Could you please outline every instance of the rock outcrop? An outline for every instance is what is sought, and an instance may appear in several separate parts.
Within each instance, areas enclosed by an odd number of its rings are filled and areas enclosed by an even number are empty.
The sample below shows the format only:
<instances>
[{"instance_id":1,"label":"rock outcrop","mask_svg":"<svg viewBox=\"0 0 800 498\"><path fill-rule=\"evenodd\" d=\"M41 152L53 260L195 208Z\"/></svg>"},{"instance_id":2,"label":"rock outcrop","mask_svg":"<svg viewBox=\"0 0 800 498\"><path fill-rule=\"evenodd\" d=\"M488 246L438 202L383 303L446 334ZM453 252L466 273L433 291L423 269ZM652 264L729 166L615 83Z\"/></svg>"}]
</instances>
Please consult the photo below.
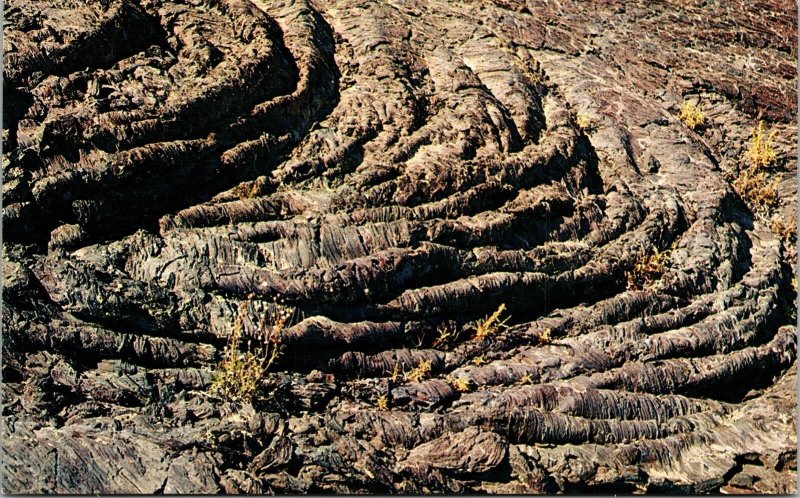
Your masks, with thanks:
<instances>
[{"instance_id":1,"label":"rock outcrop","mask_svg":"<svg viewBox=\"0 0 800 498\"><path fill-rule=\"evenodd\" d=\"M796 5L785 0L708 2L457 0L8 0L4 11L3 152L3 488L10 493L342 493L731 492L796 492L796 247ZM227 339L238 326L256 344L277 301L297 311L279 337L283 350L253 402L229 401L208 391ZM777 156L765 171L776 198L756 201L732 185L748 166L745 151L761 119ZM683 103L692 102L706 115L704 124L691 129L678 118ZM494 322L476 324L502 307Z\"/></svg>"}]
</instances>

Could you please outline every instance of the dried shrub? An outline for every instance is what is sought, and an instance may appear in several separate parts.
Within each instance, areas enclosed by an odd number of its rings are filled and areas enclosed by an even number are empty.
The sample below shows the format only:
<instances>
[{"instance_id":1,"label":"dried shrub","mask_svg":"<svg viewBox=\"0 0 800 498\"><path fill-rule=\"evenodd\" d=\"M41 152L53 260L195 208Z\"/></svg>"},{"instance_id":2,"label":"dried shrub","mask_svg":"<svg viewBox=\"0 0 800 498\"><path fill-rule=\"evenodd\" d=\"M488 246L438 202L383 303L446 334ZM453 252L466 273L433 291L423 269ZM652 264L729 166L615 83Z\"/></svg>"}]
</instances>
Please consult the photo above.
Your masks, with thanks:
<instances>
[{"instance_id":1,"label":"dried shrub","mask_svg":"<svg viewBox=\"0 0 800 498\"><path fill-rule=\"evenodd\" d=\"M785 245L791 248L795 247L797 240L797 222L796 218L788 223L781 217L775 215L770 222L770 228L781 240Z\"/></svg>"},{"instance_id":2,"label":"dried shrub","mask_svg":"<svg viewBox=\"0 0 800 498\"><path fill-rule=\"evenodd\" d=\"M777 157L776 153L773 146L773 139L776 133L774 130L767 135L764 130L764 122L759 120L757 125L753 131L749 148L745 153L745 157L751 168L760 169L768 167L774 163Z\"/></svg>"},{"instance_id":3,"label":"dried shrub","mask_svg":"<svg viewBox=\"0 0 800 498\"><path fill-rule=\"evenodd\" d=\"M419 382L423 380L429 376L431 372L432 368L432 360L423 360L414 368L405 374L405 381Z\"/></svg>"},{"instance_id":4,"label":"dried shrub","mask_svg":"<svg viewBox=\"0 0 800 498\"><path fill-rule=\"evenodd\" d=\"M777 181L774 180L770 181L767 175L764 171L759 171L754 167L748 167L741 171L739 175L733 181L732 186L737 193L753 210L767 215L778 203L778 195L776 187Z\"/></svg>"},{"instance_id":5,"label":"dried shrub","mask_svg":"<svg viewBox=\"0 0 800 498\"><path fill-rule=\"evenodd\" d=\"M764 122L759 120L753 131L749 147L742 158L745 165L736 177L732 179L732 186L737 193L753 211L767 218L772 215L772 210L778 205L779 201L777 189L777 179L770 180L767 170L775 161L777 156L773 145L774 131L768 134L764 130ZM779 225L772 229L780 235L779 231L786 231Z\"/></svg>"},{"instance_id":6,"label":"dried shrub","mask_svg":"<svg viewBox=\"0 0 800 498\"><path fill-rule=\"evenodd\" d=\"M295 311L290 307L276 303L262 319L259 328L261 335L258 339L259 344L254 347L250 338L242 349L244 318L249 308L247 302L240 307L234 322L232 332L223 351L223 357L218 365L209 392L231 400L250 402L261 386L266 373L280 355L282 347L281 342L281 333L295 316Z\"/></svg>"},{"instance_id":7,"label":"dried shrub","mask_svg":"<svg viewBox=\"0 0 800 498\"><path fill-rule=\"evenodd\" d=\"M382 395L377 398L376 405L376 407L380 410L384 411L388 410L388 398L386 395Z\"/></svg>"},{"instance_id":8,"label":"dried shrub","mask_svg":"<svg viewBox=\"0 0 800 498\"><path fill-rule=\"evenodd\" d=\"M496 311L484 319L478 320L474 326L475 334L474 339L480 341L496 334L501 330L507 328L506 324L511 317L500 318L506 309L506 304L501 304Z\"/></svg>"},{"instance_id":9,"label":"dried shrub","mask_svg":"<svg viewBox=\"0 0 800 498\"><path fill-rule=\"evenodd\" d=\"M260 194L260 185L256 182L246 182L238 185L233 189L233 193L241 200L255 198Z\"/></svg>"},{"instance_id":10,"label":"dried shrub","mask_svg":"<svg viewBox=\"0 0 800 498\"><path fill-rule=\"evenodd\" d=\"M627 285L627 290L643 290L655 284L663 275L668 267L672 249L668 249L661 251L654 249L648 254L639 259L631 270L626 273Z\"/></svg>"},{"instance_id":11,"label":"dried shrub","mask_svg":"<svg viewBox=\"0 0 800 498\"><path fill-rule=\"evenodd\" d=\"M397 383L399 381L400 377L399 364L395 363L392 371L390 374L390 378L393 383Z\"/></svg>"},{"instance_id":12,"label":"dried shrub","mask_svg":"<svg viewBox=\"0 0 800 498\"><path fill-rule=\"evenodd\" d=\"M456 343L461 333L461 329L454 325L450 324L442 326L437 329L438 337L433 341L432 346L439 349L449 349Z\"/></svg>"},{"instance_id":13,"label":"dried shrub","mask_svg":"<svg viewBox=\"0 0 800 498\"><path fill-rule=\"evenodd\" d=\"M578 114L575 121L576 125L585 133L590 133L595 131L597 125L588 115L582 114Z\"/></svg>"},{"instance_id":14,"label":"dried shrub","mask_svg":"<svg viewBox=\"0 0 800 498\"><path fill-rule=\"evenodd\" d=\"M701 111L697 105L687 101L681 104L679 115L679 119L688 127L694 130L704 125L705 123L705 114Z\"/></svg>"},{"instance_id":15,"label":"dried shrub","mask_svg":"<svg viewBox=\"0 0 800 498\"><path fill-rule=\"evenodd\" d=\"M470 385L472 381L467 377L463 375L455 376L451 374L446 377L447 382L458 392L469 392L471 389Z\"/></svg>"}]
</instances>

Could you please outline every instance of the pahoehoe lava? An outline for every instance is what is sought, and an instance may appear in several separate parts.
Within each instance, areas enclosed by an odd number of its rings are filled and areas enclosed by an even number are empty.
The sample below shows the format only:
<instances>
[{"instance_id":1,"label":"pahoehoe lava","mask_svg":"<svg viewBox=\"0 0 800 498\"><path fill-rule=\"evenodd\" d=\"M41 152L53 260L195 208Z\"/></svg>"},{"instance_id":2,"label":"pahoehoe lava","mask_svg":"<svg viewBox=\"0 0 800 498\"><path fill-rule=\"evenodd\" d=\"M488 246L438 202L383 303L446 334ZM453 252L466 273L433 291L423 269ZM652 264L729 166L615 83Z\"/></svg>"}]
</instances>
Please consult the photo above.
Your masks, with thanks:
<instances>
[{"instance_id":1,"label":"pahoehoe lava","mask_svg":"<svg viewBox=\"0 0 800 498\"><path fill-rule=\"evenodd\" d=\"M792 316L795 253L730 186L758 119L776 130L778 209L788 219L796 215L796 4L783 0L769 2L440 0L7 0L4 13L3 122L3 487L11 493L171 493L680 492L720 491L734 483L763 492L796 492L796 329ZM206 393L238 314L255 342L261 317L278 300L297 309L299 318L281 333L284 352L268 374L271 395L250 404L232 403ZM670 250L670 265L652 286L628 287L625 274L650 253ZM694 131L677 119L678 108L686 98L700 98L711 124ZM467 329L505 304L509 328L478 340ZM398 376L428 361L431 374L412 382ZM465 331L448 342L436 341L442 329Z\"/></svg>"}]
</instances>

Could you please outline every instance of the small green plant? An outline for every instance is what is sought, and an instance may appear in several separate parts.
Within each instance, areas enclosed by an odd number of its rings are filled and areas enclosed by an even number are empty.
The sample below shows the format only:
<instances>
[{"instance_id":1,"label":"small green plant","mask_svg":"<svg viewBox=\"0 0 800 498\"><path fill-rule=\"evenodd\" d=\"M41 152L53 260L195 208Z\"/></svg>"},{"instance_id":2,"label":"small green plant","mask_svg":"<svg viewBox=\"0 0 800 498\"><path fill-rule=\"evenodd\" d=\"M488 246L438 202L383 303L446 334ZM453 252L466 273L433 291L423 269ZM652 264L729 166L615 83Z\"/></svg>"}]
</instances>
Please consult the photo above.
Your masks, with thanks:
<instances>
[{"instance_id":1,"label":"small green plant","mask_svg":"<svg viewBox=\"0 0 800 498\"><path fill-rule=\"evenodd\" d=\"M705 124L705 114L700 110L698 106L690 102L686 101L681 104L679 118L686 126L694 130Z\"/></svg>"},{"instance_id":2,"label":"small green plant","mask_svg":"<svg viewBox=\"0 0 800 498\"><path fill-rule=\"evenodd\" d=\"M471 364L477 366L481 366L487 363L484 356L480 355L472 359Z\"/></svg>"},{"instance_id":3,"label":"small green plant","mask_svg":"<svg viewBox=\"0 0 800 498\"><path fill-rule=\"evenodd\" d=\"M489 337L495 335L501 330L507 328L506 324L511 317L500 318L506 309L506 305L503 302L496 311L484 319L478 320L474 326L475 333L474 340L481 341Z\"/></svg>"},{"instance_id":4,"label":"small green plant","mask_svg":"<svg viewBox=\"0 0 800 498\"><path fill-rule=\"evenodd\" d=\"M294 311L289 307L277 303L262 319L260 326L263 335L260 339L260 344L254 347L251 338L247 340L243 349L242 344L244 332L244 318L249 308L247 300L240 308L234 321L233 328L223 352L223 356L218 366L210 387L210 392L230 400L249 402L256 395L268 370L281 354L281 333L286 327L294 315Z\"/></svg>"},{"instance_id":5,"label":"small green plant","mask_svg":"<svg viewBox=\"0 0 800 498\"><path fill-rule=\"evenodd\" d=\"M773 139L776 133L774 130L767 135L764 130L764 125L763 121L759 120L757 125L754 129L749 147L745 154L746 159L752 168L761 169L768 167L776 160L777 156L773 146Z\"/></svg>"},{"instance_id":6,"label":"small green plant","mask_svg":"<svg viewBox=\"0 0 800 498\"><path fill-rule=\"evenodd\" d=\"M651 286L659 280L665 272L668 267L672 249L668 249L661 251L654 249L651 252L641 258L636 263L632 269L626 273L627 285L627 290L642 290Z\"/></svg>"}]
</instances>

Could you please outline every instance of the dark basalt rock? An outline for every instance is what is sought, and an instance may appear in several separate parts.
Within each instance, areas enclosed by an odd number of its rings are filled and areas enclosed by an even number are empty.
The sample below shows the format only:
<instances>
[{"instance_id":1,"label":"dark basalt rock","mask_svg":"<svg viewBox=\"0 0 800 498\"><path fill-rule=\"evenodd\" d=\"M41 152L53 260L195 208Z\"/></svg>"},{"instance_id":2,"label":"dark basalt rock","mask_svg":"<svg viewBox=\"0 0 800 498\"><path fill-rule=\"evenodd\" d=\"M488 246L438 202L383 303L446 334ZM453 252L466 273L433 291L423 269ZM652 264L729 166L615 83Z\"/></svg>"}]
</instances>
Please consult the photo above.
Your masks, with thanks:
<instances>
[{"instance_id":1,"label":"dark basalt rock","mask_svg":"<svg viewBox=\"0 0 800 498\"><path fill-rule=\"evenodd\" d=\"M731 187L757 121L775 131L777 215L793 226L796 214L796 5L783 0L709 2L454 0L194 0L7 1L4 14L3 209L3 487L7 493L323 493L796 492L796 330L791 316L796 249L771 232L769 219L743 202ZM276 298L299 311L281 336L284 350L252 404L222 400L207 390L237 316L251 341ZM653 284L628 288L625 274L652 251L670 249L669 265ZM478 339L470 325L503 305L511 317L508 327ZM676 117L684 100L700 101L707 125L692 131ZM409 381L406 377L423 363L431 370Z\"/></svg>"}]
</instances>

